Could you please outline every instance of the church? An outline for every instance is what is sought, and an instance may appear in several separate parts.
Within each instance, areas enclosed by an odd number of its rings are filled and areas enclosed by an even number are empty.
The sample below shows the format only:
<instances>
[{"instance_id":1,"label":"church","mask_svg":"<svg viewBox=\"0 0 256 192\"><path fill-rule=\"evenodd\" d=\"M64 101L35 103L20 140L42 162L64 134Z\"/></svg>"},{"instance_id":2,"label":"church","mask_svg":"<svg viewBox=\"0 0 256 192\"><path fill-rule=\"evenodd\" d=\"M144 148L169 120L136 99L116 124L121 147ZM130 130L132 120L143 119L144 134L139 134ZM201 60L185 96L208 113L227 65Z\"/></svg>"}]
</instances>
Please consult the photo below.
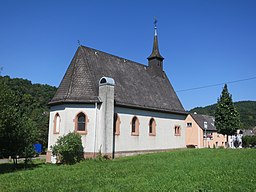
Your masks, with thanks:
<instances>
[{"instance_id":1,"label":"church","mask_svg":"<svg viewBox=\"0 0 256 192\"><path fill-rule=\"evenodd\" d=\"M59 137L75 131L81 135L84 151L85 158L94 158L100 153L111 158L122 156L161 151L165 151L173 149L186 147L185 134L186 132L185 121L187 114L183 107L163 69L163 58L159 52L157 29L155 24L154 33L153 49L148 59L148 65L138 63L91 48L84 46L79 46L54 96L49 104L50 110L47 162L54 162L51 152L51 148L56 142Z\"/></svg>"}]
</instances>

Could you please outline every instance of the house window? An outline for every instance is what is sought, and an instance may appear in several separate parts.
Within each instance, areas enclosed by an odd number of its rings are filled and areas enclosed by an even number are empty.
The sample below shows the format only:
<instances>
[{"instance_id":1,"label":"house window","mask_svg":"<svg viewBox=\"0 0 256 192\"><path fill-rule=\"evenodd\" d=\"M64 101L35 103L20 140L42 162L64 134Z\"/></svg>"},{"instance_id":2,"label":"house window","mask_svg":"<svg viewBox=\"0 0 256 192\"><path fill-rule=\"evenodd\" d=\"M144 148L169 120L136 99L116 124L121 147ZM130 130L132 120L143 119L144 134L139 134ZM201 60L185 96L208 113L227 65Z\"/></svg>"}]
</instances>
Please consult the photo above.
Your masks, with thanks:
<instances>
[{"instance_id":1,"label":"house window","mask_svg":"<svg viewBox=\"0 0 256 192\"><path fill-rule=\"evenodd\" d=\"M175 136L180 136L181 134L181 130L180 126L175 126Z\"/></svg>"},{"instance_id":2,"label":"house window","mask_svg":"<svg viewBox=\"0 0 256 192\"><path fill-rule=\"evenodd\" d=\"M120 135L120 125L121 123L120 118L116 112L114 115L114 131L115 135Z\"/></svg>"},{"instance_id":3,"label":"house window","mask_svg":"<svg viewBox=\"0 0 256 192\"><path fill-rule=\"evenodd\" d=\"M83 134L87 134L86 126L87 126L88 119L86 115L82 112L81 112L76 116L75 121L75 130L80 133Z\"/></svg>"},{"instance_id":4,"label":"house window","mask_svg":"<svg viewBox=\"0 0 256 192\"><path fill-rule=\"evenodd\" d=\"M206 132L207 136L206 134L207 139L208 139L212 140L213 138L213 133L211 132Z\"/></svg>"},{"instance_id":5,"label":"house window","mask_svg":"<svg viewBox=\"0 0 256 192\"><path fill-rule=\"evenodd\" d=\"M60 131L60 117L59 113L56 113L55 117L54 118L54 134L58 134Z\"/></svg>"},{"instance_id":6,"label":"house window","mask_svg":"<svg viewBox=\"0 0 256 192\"><path fill-rule=\"evenodd\" d=\"M187 127L192 127L192 122L188 122L187 125Z\"/></svg>"},{"instance_id":7,"label":"house window","mask_svg":"<svg viewBox=\"0 0 256 192\"><path fill-rule=\"evenodd\" d=\"M151 136L155 136L156 134L156 124L154 118L151 118L149 122L149 135Z\"/></svg>"},{"instance_id":8,"label":"house window","mask_svg":"<svg viewBox=\"0 0 256 192\"><path fill-rule=\"evenodd\" d=\"M131 135L136 136L140 135L139 134L139 121L137 117L135 115L132 119L131 126Z\"/></svg>"}]
</instances>

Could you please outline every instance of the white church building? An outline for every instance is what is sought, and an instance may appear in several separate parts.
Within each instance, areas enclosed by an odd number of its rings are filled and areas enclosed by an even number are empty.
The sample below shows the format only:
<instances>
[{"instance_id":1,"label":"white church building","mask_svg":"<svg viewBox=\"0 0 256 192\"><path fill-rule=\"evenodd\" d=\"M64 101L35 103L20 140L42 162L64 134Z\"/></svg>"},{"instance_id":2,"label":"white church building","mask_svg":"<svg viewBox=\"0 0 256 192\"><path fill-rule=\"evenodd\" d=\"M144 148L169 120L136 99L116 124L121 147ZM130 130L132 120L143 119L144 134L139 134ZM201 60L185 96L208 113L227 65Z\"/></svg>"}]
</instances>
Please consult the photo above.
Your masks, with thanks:
<instances>
[{"instance_id":1,"label":"white church building","mask_svg":"<svg viewBox=\"0 0 256 192\"><path fill-rule=\"evenodd\" d=\"M158 37L155 25L155 33L152 53L148 58L148 65L144 65L97 50L83 46L79 46L61 82L55 95L50 102L49 136L48 141L47 162L51 162L52 157L51 148L56 142L59 137L74 131L81 134L85 158L94 158L99 152L112 158L120 156L168 150L186 147L185 134L186 130L185 123L185 119L187 115L168 78L163 70L163 58L160 54L158 46Z\"/></svg>"}]
</instances>

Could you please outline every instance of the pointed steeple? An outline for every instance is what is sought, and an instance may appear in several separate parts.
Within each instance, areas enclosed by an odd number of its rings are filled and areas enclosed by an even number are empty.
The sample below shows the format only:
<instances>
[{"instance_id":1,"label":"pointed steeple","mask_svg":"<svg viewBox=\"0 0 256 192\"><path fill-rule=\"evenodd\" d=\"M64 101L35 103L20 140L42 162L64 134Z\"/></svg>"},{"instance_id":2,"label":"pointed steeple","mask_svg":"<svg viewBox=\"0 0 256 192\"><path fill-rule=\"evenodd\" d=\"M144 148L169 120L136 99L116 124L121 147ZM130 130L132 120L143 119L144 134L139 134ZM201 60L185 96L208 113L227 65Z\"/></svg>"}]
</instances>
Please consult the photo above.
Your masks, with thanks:
<instances>
[{"instance_id":1,"label":"pointed steeple","mask_svg":"<svg viewBox=\"0 0 256 192\"><path fill-rule=\"evenodd\" d=\"M156 25L157 21L155 17L154 24L154 36L153 49L151 55L147 58L148 60L149 67L154 68L156 70L160 69L162 72L163 68L162 64L164 59L162 56L161 56L158 45L157 26Z\"/></svg>"},{"instance_id":2,"label":"pointed steeple","mask_svg":"<svg viewBox=\"0 0 256 192\"><path fill-rule=\"evenodd\" d=\"M153 49L151 55L147 58L149 59L158 58L162 60L164 59L161 55L159 51L158 43L157 30L157 25L156 27L157 21L155 17L154 24L154 36Z\"/></svg>"}]
</instances>

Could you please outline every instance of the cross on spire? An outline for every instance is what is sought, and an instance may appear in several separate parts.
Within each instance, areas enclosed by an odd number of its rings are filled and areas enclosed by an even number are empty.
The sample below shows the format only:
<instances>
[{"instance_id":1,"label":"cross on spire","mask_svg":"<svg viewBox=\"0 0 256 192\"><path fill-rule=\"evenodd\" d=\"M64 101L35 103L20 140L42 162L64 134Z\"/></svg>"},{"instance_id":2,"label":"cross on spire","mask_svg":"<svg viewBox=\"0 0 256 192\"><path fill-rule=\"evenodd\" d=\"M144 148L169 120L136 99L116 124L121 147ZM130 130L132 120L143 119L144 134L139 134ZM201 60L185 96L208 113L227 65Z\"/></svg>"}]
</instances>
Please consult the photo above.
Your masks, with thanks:
<instances>
[{"instance_id":1,"label":"cross on spire","mask_svg":"<svg viewBox=\"0 0 256 192\"><path fill-rule=\"evenodd\" d=\"M156 16L155 18L154 16L154 25L156 29L157 20Z\"/></svg>"},{"instance_id":2,"label":"cross on spire","mask_svg":"<svg viewBox=\"0 0 256 192\"><path fill-rule=\"evenodd\" d=\"M157 36L157 24L156 26L157 22L157 18L155 16L154 19L154 26L155 36Z\"/></svg>"}]
</instances>

